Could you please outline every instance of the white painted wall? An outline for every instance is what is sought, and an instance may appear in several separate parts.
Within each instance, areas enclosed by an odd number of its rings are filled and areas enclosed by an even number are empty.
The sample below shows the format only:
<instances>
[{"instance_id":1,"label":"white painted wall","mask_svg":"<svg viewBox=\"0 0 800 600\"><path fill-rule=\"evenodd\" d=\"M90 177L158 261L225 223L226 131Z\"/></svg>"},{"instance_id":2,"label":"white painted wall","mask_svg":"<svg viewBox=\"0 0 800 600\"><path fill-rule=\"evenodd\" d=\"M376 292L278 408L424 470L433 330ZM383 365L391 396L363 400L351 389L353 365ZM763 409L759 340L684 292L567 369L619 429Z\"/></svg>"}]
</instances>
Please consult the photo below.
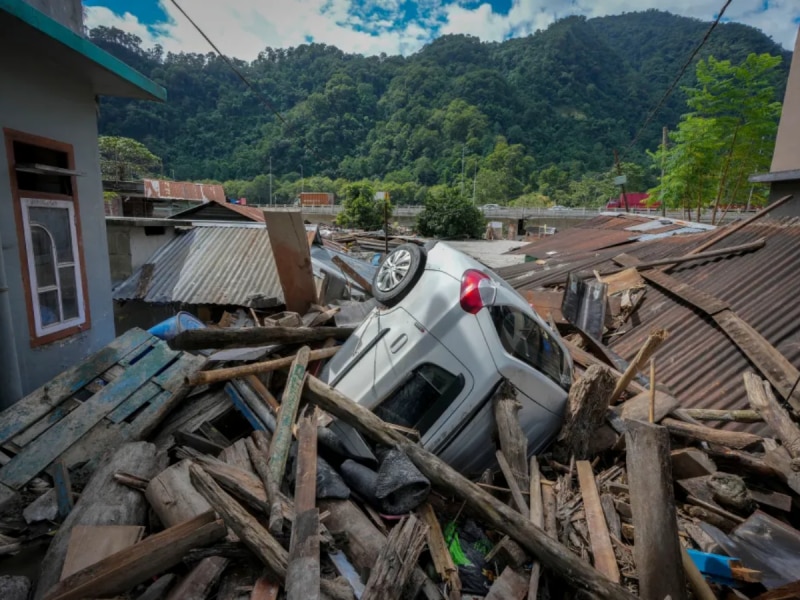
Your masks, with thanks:
<instances>
[{"instance_id":1,"label":"white painted wall","mask_svg":"<svg viewBox=\"0 0 800 600\"><path fill-rule=\"evenodd\" d=\"M86 173L77 182L92 329L43 347L31 348L21 272L21 265L10 186L5 145L0 143L0 237L14 327L13 332L0 331L0 344L12 339L16 347L24 393L28 393L105 345L114 337L114 327L108 252L98 152L95 97L89 84L78 81L75 74L66 73L50 64L45 58L35 58L25 53L15 52L11 45L0 38L0 128L9 128L72 144L78 170ZM8 405L9 401L0 384L0 406Z\"/></svg>"}]
</instances>

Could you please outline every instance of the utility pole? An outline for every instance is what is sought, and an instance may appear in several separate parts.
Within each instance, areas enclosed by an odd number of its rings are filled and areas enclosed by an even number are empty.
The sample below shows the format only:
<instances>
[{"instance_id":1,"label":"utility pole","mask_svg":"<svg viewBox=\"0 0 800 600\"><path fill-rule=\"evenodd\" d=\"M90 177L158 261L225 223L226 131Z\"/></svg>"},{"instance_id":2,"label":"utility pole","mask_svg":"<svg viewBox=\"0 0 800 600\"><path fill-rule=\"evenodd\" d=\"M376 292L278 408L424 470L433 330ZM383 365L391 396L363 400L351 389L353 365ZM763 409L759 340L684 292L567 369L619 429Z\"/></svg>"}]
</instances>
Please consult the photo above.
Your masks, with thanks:
<instances>
[{"instance_id":1,"label":"utility pole","mask_svg":"<svg viewBox=\"0 0 800 600\"><path fill-rule=\"evenodd\" d=\"M473 198L472 196L473 206L476 202L476 195L477 175L478 167L476 162L476 164L474 173L473 188Z\"/></svg>"},{"instance_id":2,"label":"utility pole","mask_svg":"<svg viewBox=\"0 0 800 600\"><path fill-rule=\"evenodd\" d=\"M660 183L661 191L660 196L662 216L666 216L666 208L664 198L664 187L665 165L666 151L667 147L668 131L666 125L662 129L662 149L661 172L661 178Z\"/></svg>"},{"instance_id":3,"label":"utility pole","mask_svg":"<svg viewBox=\"0 0 800 600\"><path fill-rule=\"evenodd\" d=\"M621 167L617 150L615 148L613 151L619 181L621 181L620 185L625 207L626 213L630 212L629 207L627 196L625 189L625 179Z\"/></svg>"},{"instance_id":4,"label":"utility pole","mask_svg":"<svg viewBox=\"0 0 800 600\"><path fill-rule=\"evenodd\" d=\"M270 154L269 161L270 172L269 181L269 205L272 206L273 202L273 197L272 186L273 182L272 177L272 163L271 156Z\"/></svg>"},{"instance_id":5,"label":"utility pole","mask_svg":"<svg viewBox=\"0 0 800 600\"><path fill-rule=\"evenodd\" d=\"M462 159L461 194L462 200L465 196L464 189L465 191L465 143L462 147Z\"/></svg>"},{"instance_id":6,"label":"utility pole","mask_svg":"<svg viewBox=\"0 0 800 600\"><path fill-rule=\"evenodd\" d=\"M304 191L304 182L303 165L301 164L298 166L300 167L301 177L301 193L305 192Z\"/></svg>"}]
</instances>

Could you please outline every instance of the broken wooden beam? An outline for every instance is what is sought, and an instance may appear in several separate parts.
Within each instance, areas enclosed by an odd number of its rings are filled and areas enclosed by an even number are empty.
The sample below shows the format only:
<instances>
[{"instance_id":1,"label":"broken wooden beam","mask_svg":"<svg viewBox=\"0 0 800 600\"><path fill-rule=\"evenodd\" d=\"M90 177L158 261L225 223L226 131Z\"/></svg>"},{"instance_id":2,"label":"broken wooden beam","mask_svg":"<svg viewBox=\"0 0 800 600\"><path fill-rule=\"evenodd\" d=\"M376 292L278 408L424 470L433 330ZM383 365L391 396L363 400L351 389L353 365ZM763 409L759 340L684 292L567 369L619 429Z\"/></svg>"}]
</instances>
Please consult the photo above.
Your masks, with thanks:
<instances>
[{"instance_id":1,"label":"broken wooden beam","mask_svg":"<svg viewBox=\"0 0 800 600\"><path fill-rule=\"evenodd\" d=\"M277 370L291 366L295 355L234 367L197 372L187 377L186 381L188 385L195 386L210 384ZM323 360L331 357L340 349L339 345L310 351L309 361ZM271 408L276 409L279 405L274 406L268 401Z\"/></svg>"},{"instance_id":2,"label":"broken wooden beam","mask_svg":"<svg viewBox=\"0 0 800 600\"><path fill-rule=\"evenodd\" d=\"M263 210L275 267L280 281L287 310L305 314L310 306L317 301L317 293L313 275L313 270L307 233L304 226L301 213L296 211Z\"/></svg>"},{"instance_id":3,"label":"broken wooden beam","mask_svg":"<svg viewBox=\"0 0 800 600\"><path fill-rule=\"evenodd\" d=\"M683 410L688 416L699 421L739 422L744 423L748 423L763 422L764 419L758 411L749 409L732 409L728 410L718 409L709 409L687 408Z\"/></svg>"},{"instance_id":4,"label":"broken wooden beam","mask_svg":"<svg viewBox=\"0 0 800 600\"><path fill-rule=\"evenodd\" d=\"M296 517L292 527L287 574L287 600L317 600L320 594L319 512L316 506L317 442L316 409L309 414L300 419L298 430L298 454L296 462L295 491L294 497Z\"/></svg>"},{"instance_id":5,"label":"broken wooden beam","mask_svg":"<svg viewBox=\"0 0 800 600\"><path fill-rule=\"evenodd\" d=\"M428 527L412 513L402 523L395 526L389 535L388 542L380 552L366 585L362 600L398 600L404 597L403 592L411 576L420 554L424 547Z\"/></svg>"},{"instance_id":6,"label":"broken wooden beam","mask_svg":"<svg viewBox=\"0 0 800 600\"><path fill-rule=\"evenodd\" d=\"M351 278L354 281L371 296L373 294L371 283L363 277L352 267L348 264L339 256L334 255L332 262L339 267L346 276Z\"/></svg>"},{"instance_id":7,"label":"broken wooden beam","mask_svg":"<svg viewBox=\"0 0 800 600\"><path fill-rule=\"evenodd\" d=\"M540 528L544 528L544 513L543 498L541 486L541 475L536 455L530 458L529 474L530 478L529 491L530 521L536 526ZM538 596L539 583L541 576L541 562L534 560L531 567L531 573L528 590L528 600L537 600Z\"/></svg>"},{"instance_id":8,"label":"broken wooden beam","mask_svg":"<svg viewBox=\"0 0 800 600\"><path fill-rule=\"evenodd\" d=\"M666 418L662 420L662 425L666 426L670 433L693 440L707 442L711 444L716 444L736 449L743 449L763 442L763 438L757 435L745 432L741 432L717 429L704 426L687 423L671 418Z\"/></svg>"},{"instance_id":9,"label":"broken wooden beam","mask_svg":"<svg viewBox=\"0 0 800 600\"><path fill-rule=\"evenodd\" d=\"M127 591L135 585L167 569L181 561L185 552L192 548L210 543L224 537L226 530L221 521L217 521L212 511L191 520L153 535L74 574L55 585L45 596L45 600L78 600L120 594Z\"/></svg>"},{"instance_id":10,"label":"broken wooden beam","mask_svg":"<svg viewBox=\"0 0 800 600\"><path fill-rule=\"evenodd\" d=\"M351 327L276 327L257 327L238 329L201 329L187 330L180 333L168 343L172 349L195 351L207 349L223 349L265 345L272 344L304 344L314 342L321 342L329 338L344 340L355 330Z\"/></svg>"},{"instance_id":11,"label":"broken wooden beam","mask_svg":"<svg viewBox=\"0 0 800 600\"><path fill-rule=\"evenodd\" d=\"M589 458L589 449L594 431L603 424L615 385L611 371L606 367L592 364L570 388L565 419L558 440L558 460L568 460L572 456L579 460Z\"/></svg>"},{"instance_id":12,"label":"broken wooden beam","mask_svg":"<svg viewBox=\"0 0 800 600\"><path fill-rule=\"evenodd\" d=\"M262 525L233 498L220 487L202 467L195 464L190 466L190 474L193 483L227 525L252 552L270 569L284 581L287 575L288 553L281 545ZM352 591L348 585L346 589L336 583L323 579L320 583L321 590L333 599L352 600Z\"/></svg>"},{"instance_id":13,"label":"broken wooden beam","mask_svg":"<svg viewBox=\"0 0 800 600\"><path fill-rule=\"evenodd\" d=\"M616 383L610 398L609 403L614 404L619 398L639 371L641 371L658 348L668 337L668 332L662 329L658 329L651 332L647 339L634 358L629 364L622 376Z\"/></svg>"},{"instance_id":14,"label":"broken wooden beam","mask_svg":"<svg viewBox=\"0 0 800 600\"><path fill-rule=\"evenodd\" d=\"M779 404L772 391L771 385L753 373L748 372L743 375L744 382L750 404L759 413L770 428L776 435L792 458L800 458L800 428L794 423L786 410Z\"/></svg>"},{"instance_id":15,"label":"broken wooden beam","mask_svg":"<svg viewBox=\"0 0 800 600\"><path fill-rule=\"evenodd\" d=\"M447 587L449 600L458 600L461 596L461 584L458 572L446 543L439 521L430 503L426 502L417 509L417 513L428 528L427 533L427 544L435 569L441 580Z\"/></svg>"},{"instance_id":16,"label":"broken wooden beam","mask_svg":"<svg viewBox=\"0 0 800 600\"><path fill-rule=\"evenodd\" d=\"M373 413L314 377L309 376L305 390L306 398L353 427L363 435L376 442L403 450L420 471L441 491L458 496L491 527L509 536L542 562L543 566L564 577L575 587L589 592L605 600L633 600L634 596L621 586L612 582L530 522L526 516L519 513L501 502L464 477L434 455L400 435Z\"/></svg>"},{"instance_id":17,"label":"broken wooden beam","mask_svg":"<svg viewBox=\"0 0 800 600\"><path fill-rule=\"evenodd\" d=\"M514 387L508 383L503 383L495 394L492 401L500 448L509 468L509 473L503 472L513 478L518 490L528 488L529 484L527 457L527 438L520 425L518 415L521 405L517 399ZM528 509L524 502L518 505L520 512L526 513Z\"/></svg>"},{"instance_id":18,"label":"broken wooden beam","mask_svg":"<svg viewBox=\"0 0 800 600\"><path fill-rule=\"evenodd\" d=\"M626 456L633 522L635 532L634 555L639 583L640 596L645 600L664 600L668 595L674 600L686 600L686 594L676 515L671 468L669 432L663 427L635 421L627 422L626 439Z\"/></svg>"},{"instance_id":19,"label":"broken wooden beam","mask_svg":"<svg viewBox=\"0 0 800 600\"><path fill-rule=\"evenodd\" d=\"M192 569L170 592L166 597L166 600L205 600L209 595L229 563L228 559L216 556L205 558L197 563Z\"/></svg>"},{"instance_id":20,"label":"broken wooden beam","mask_svg":"<svg viewBox=\"0 0 800 600\"><path fill-rule=\"evenodd\" d=\"M589 539L595 567L612 581L619 583L620 579L620 574L600 499L591 464L584 460L578 460L576 465L581 495L582 495L587 526L589 530Z\"/></svg>"},{"instance_id":21,"label":"broken wooden beam","mask_svg":"<svg viewBox=\"0 0 800 600\"><path fill-rule=\"evenodd\" d=\"M280 487L284 474L290 446L292 439L292 429L297 415L309 358L310 350L306 345L299 350L292 363L281 400L281 407L277 416L277 424L271 440L268 463L274 482Z\"/></svg>"},{"instance_id":22,"label":"broken wooden beam","mask_svg":"<svg viewBox=\"0 0 800 600\"><path fill-rule=\"evenodd\" d=\"M264 486L267 498L264 508L264 512L269 515L268 530L274 535L279 535L283 529L283 516L280 496L278 492L279 489L273 478L267 462L268 451L268 442L261 431L255 431L252 439L245 440L251 461ZM263 436L260 440L257 435Z\"/></svg>"}]
</instances>

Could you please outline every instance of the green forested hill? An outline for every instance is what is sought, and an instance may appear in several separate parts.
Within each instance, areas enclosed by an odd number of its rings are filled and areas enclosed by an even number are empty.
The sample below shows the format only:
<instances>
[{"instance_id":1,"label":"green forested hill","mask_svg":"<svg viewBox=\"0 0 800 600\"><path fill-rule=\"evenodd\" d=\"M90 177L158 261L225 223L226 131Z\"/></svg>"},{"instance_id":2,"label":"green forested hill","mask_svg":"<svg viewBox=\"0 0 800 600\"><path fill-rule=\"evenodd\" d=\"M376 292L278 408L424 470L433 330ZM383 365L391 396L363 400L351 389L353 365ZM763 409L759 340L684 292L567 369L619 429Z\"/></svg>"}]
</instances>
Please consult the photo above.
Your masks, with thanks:
<instances>
[{"instance_id":1,"label":"green forested hill","mask_svg":"<svg viewBox=\"0 0 800 600\"><path fill-rule=\"evenodd\" d=\"M288 49L265 49L254 62L235 61L240 69L284 116L288 124L281 123L214 54L169 54L141 48L137 37L102 27L91 31L92 40L167 88L170 100L165 104L104 98L100 114L100 133L136 138L164 159L164 174L180 179L250 179L267 172L271 156L274 174L304 173L344 179L378 178L399 183L414 181L426 185L460 181L463 169L469 175L488 158L506 161L518 188L508 194L535 190L540 172L554 165L574 177L610 168L613 148L624 149L709 25L703 22L654 10L593 19L570 16L531 36L498 43L481 43L477 38L461 35L441 37L410 57L364 56L343 53L335 47L314 44ZM744 25L729 23L717 27L700 56L741 61L751 52L781 54L784 58L776 85L781 98L791 55L759 31ZM678 90L624 160L645 163L645 150L656 148L663 125L673 128L685 110L684 95ZM504 137L510 151L492 154ZM693 83L693 69L689 69L683 84Z\"/></svg>"}]
</instances>

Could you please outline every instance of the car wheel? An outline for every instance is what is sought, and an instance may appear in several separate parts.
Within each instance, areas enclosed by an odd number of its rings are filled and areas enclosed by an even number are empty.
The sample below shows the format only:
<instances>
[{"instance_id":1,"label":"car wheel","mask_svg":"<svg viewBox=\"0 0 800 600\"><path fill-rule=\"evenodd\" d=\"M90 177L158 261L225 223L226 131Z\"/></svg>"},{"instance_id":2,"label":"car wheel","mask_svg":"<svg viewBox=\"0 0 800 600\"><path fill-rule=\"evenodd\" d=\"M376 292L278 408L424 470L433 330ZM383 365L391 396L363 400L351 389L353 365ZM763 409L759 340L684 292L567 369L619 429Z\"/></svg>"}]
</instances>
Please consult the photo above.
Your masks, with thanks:
<instances>
[{"instance_id":1,"label":"car wheel","mask_svg":"<svg viewBox=\"0 0 800 600\"><path fill-rule=\"evenodd\" d=\"M424 269L425 255L420 247L414 244L404 244L399 246L386 256L377 271L373 279L372 290L374 298L386 306L394 306L402 300L410 291L419 278Z\"/></svg>"}]
</instances>

